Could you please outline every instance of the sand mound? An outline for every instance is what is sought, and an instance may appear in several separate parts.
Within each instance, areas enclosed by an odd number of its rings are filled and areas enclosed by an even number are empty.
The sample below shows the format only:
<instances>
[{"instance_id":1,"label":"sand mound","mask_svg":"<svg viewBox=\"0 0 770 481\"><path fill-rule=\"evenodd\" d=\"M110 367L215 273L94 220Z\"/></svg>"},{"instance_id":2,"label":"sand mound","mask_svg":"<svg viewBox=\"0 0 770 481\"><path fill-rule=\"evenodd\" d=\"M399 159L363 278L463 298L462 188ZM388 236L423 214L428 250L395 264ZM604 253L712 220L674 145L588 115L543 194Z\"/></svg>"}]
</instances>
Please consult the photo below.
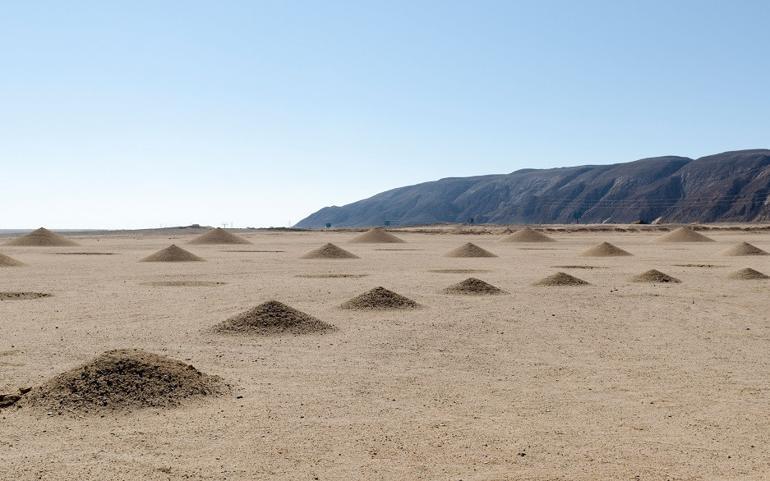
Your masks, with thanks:
<instances>
[{"instance_id":1,"label":"sand mound","mask_svg":"<svg viewBox=\"0 0 770 481\"><path fill-rule=\"evenodd\" d=\"M658 241L663 242L712 242L714 240L687 227L680 227L658 238Z\"/></svg>"},{"instance_id":2,"label":"sand mound","mask_svg":"<svg viewBox=\"0 0 770 481\"><path fill-rule=\"evenodd\" d=\"M203 374L192 366L171 358L139 350L113 350L104 353L87 363L59 375L33 390L21 399L22 404L48 411L65 412L84 412L106 410L131 410L148 407L169 407L178 405L185 399L225 393L229 389L219 377Z\"/></svg>"},{"instance_id":3,"label":"sand mound","mask_svg":"<svg viewBox=\"0 0 770 481\"><path fill-rule=\"evenodd\" d=\"M0 255L0 267L13 267L22 266L25 265L21 262L8 256L1 254Z\"/></svg>"},{"instance_id":4,"label":"sand mound","mask_svg":"<svg viewBox=\"0 0 770 481\"><path fill-rule=\"evenodd\" d=\"M359 258L359 257L331 243L328 243L317 249L311 251L303 255L301 258L306 259L350 259Z\"/></svg>"},{"instance_id":5,"label":"sand mound","mask_svg":"<svg viewBox=\"0 0 770 481\"><path fill-rule=\"evenodd\" d=\"M215 228L190 241L189 244L208 244L212 245L223 244L251 244L251 242L244 238L229 232L222 228Z\"/></svg>"},{"instance_id":6,"label":"sand mound","mask_svg":"<svg viewBox=\"0 0 770 481\"><path fill-rule=\"evenodd\" d=\"M351 299L341 305L342 309L369 310L406 309L413 309L421 306L414 301L382 287L377 287L369 291Z\"/></svg>"},{"instance_id":7,"label":"sand mound","mask_svg":"<svg viewBox=\"0 0 770 481\"><path fill-rule=\"evenodd\" d=\"M351 243L402 243L406 241L392 234L381 228L373 228L368 231L357 236L350 240Z\"/></svg>"},{"instance_id":8,"label":"sand mound","mask_svg":"<svg viewBox=\"0 0 770 481\"><path fill-rule=\"evenodd\" d=\"M730 279L745 280L757 280L770 279L770 277L760 272L750 268L744 268L730 274L729 277Z\"/></svg>"},{"instance_id":9,"label":"sand mound","mask_svg":"<svg viewBox=\"0 0 770 481\"><path fill-rule=\"evenodd\" d=\"M582 253L583 256L596 257L604 257L627 256L631 256L632 254L610 243L606 242L601 243L587 250Z\"/></svg>"},{"instance_id":10,"label":"sand mound","mask_svg":"<svg viewBox=\"0 0 770 481\"><path fill-rule=\"evenodd\" d=\"M51 297L51 294L47 293L35 292L0 292L0 301L13 300L22 300L37 299L42 298Z\"/></svg>"},{"instance_id":11,"label":"sand mound","mask_svg":"<svg viewBox=\"0 0 770 481\"><path fill-rule=\"evenodd\" d=\"M680 283L680 280L655 269L652 269L633 277L631 281L635 282L662 283Z\"/></svg>"},{"instance_id":12,"label":"sand mound","mask_svg":"<svg viewBox=\"0 0 770 481\"><path fill-rule=\"evenodd\" d=\"M7 245L20 246L74 246L78 245L77 243L42 227L28 234L18 238L16 238L8 242Z\"/></svg>"},{"instance_id":13,"label":"sand mound","mask_svg":"<svg viewBox=\"0 0 770 481\"><path fill-rule=\"evenodd\" d=\"M459 283L450 286L444 289L443 293L452 294L475 295L490 295L505 294L506 291L479 279L471 277Z\"/></svg>"},{"instance_id":14,"label":"sand mound","mask_svg":"<svg viewBox=\"0 0 770 481\"><path fill-rule=\"evenodd\" d=\"M327 331L336 329L331 325L323 322L305 313L292 308L276 301L268 301L253 308L230 318L215 326L214 332L264 335L283 334L292 334L296 335Z\"/></svg>"},{"instance_id":15,"label":"sand mound","mask_svg":"<svg viewBox=\"0 0 770 481\"><path fill-rule=\"evenodd\" d=\"M590 285L589 283L583 280L562 272L557 272L557 273L547 277L535 283L536 286L573 286Z\"/></svg>"},{"instance_id":16,"label":"sand mound","mask_svg":"<svg viewBox=\"0 0 770 481\"><path fill-rule=\"evenodd\" d=\"M173 244L172 245L153 254L142 259L141 262L183 262L201 261L205 260L184 249L183 249Z\"/></svg>"},{"instance_id":17,"label":"sand mound","mask_svg":"<svg viewBox=\"0 0 770 481\"><path fill-rule=\"evenodd\" d=\"M467 243L459 247L448 252L445 256L448 257L462 258L485 257L497 257L496 255L472 243Z\"/></svg>"},{"instance_id":18,"label":"sand mound","mask_svg":"<svg viewBox=\"0 0 770 481\"><path fill-rule=\"evenodd\" d=\"M525 243L530 242L554 242L554 239L540 232L534 230L528 227L526 227L515 232L500 239L500 242L521 242Z\"/></svg>"},{"instance_id":19,"label":"sand mound","mask_svg":"<svg viewBox=\"0 0 770 481\"><path fill-rule=\"evenodd\" d=\"M767 252L749 243L745 242L740 243L724 251L722 255L731 256L741 256L764 255L768 255Z\"/></svg>"}]
</instances>

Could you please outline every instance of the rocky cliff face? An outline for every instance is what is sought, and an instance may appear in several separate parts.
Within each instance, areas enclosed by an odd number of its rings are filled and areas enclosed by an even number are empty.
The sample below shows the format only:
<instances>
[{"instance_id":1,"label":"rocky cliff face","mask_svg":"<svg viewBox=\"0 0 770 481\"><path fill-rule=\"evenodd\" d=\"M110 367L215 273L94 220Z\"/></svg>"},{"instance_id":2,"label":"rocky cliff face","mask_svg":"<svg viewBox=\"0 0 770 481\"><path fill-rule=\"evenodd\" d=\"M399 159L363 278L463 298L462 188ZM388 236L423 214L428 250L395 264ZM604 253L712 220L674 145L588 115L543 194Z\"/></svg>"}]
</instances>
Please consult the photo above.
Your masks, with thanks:
<instances>
[{"instance_id":1,"label":"rocky cliff face","mask_svg":"<svg viewBox=\"0 0 770 481\"><path fill-rule=\"evenodd\" d=\"M317 228L329 223L337 227L349 227L381 225L387 221L394 225L410 225L446 222L505 223L627 223L640 220L650 222L659 218L665 222L702 222L770 220L770 209L767 204L770 191L770 150L746 150L719 154L695 159L673 156L644 159L622 164L545 169L526 169L507 174L460 178L450 178L394 189L342 207L326 207L300 221L295 227Z\"/></svg>"}]
</instances>

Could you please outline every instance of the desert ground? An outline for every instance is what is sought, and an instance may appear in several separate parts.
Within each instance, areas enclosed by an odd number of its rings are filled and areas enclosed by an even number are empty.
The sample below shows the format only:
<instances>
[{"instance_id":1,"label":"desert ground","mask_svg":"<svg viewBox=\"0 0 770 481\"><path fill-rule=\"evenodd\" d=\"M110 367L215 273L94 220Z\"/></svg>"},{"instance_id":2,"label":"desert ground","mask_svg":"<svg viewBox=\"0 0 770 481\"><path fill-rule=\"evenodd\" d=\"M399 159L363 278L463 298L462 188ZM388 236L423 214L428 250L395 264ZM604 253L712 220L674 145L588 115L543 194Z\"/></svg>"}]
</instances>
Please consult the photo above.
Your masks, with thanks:
<instances>
[{"instance_id":1,"label":"desert ground","mask_svg":"<svg viewBox=\"0 0 770 481\"><path fill-rule=\"evenodd\" d=\"M770 256L726 256L721 253L742 240L770 251L770 232L705 231L716 243L658 243L659 232L550 232L556 243L499 243L500 235L480 234L396 232L403 244L353 244L353 232L245 232L250 245L194 245L190 234L77 235L78 247L25 247L0 244L0 252L26 265L0 269L0 292L45 292L51 297L0 301L0 394L38 385L111 349L137 348L181 360L230 384L232 392L191 400L175 407L78 414L41 411L19 404L0 410L0 479L7 480L590 480L770 480L770 280L730 280L729 273L748 266L770 275ZM232 316L273 298L338 328L321 334L244 336L216 334L211 327ZM362 311L339 308L346 300L381 285L424 306L414 310ZM474 276L509 292L494 296L449 295L443 288ZM173 243L203 258L205 262L138 262ZM303 259L302 255L329 242L352 252L358 259ZM584 286L534 286L535 282L560 270L591 283ZM606 240L634 255L584 258L580 253ZM636 283L629 278L654 268L681 280L678 284ZM454 258L443 255L469 241L499 257Z\"/></svg>"}]
</instances>

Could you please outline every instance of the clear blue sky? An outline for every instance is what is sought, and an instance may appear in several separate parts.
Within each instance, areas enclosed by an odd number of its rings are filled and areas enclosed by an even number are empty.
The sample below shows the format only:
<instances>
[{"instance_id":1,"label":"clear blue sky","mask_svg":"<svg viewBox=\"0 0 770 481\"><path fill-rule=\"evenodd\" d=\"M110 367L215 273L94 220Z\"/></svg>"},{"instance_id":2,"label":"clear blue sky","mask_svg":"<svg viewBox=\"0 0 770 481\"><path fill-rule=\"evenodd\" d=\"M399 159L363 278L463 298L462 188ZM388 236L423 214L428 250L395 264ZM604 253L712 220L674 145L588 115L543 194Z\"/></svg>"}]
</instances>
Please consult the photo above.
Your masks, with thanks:
<instances>
[{"instance_id":1,"label":"clear blue sky","mask_svg":"<svg viewBox=\"0 0 770 481\"><path fill-rule=\"evenodd\" d=\"M521 168L619 162L666 154L695 157L733 149L770 147L770 1L346 1L101 1L5 1L0 19L0 228L151 227L161 225L234 222L236 226L287 225L325 205L348 203L390 188L444 177L508 172Z\"/></svg>"}]
</instances>

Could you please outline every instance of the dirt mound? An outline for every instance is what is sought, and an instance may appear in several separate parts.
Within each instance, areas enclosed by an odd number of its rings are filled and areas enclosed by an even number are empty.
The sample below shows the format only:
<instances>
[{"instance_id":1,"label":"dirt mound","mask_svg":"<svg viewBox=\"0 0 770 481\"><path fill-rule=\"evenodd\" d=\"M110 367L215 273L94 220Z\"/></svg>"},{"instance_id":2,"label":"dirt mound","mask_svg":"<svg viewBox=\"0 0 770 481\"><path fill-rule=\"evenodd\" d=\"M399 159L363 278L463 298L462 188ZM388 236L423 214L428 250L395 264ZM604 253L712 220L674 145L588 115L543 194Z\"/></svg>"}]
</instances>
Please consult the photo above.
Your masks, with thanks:
<instances>
[{"instance_id":1,"label":"dirt mound","mask_svg":"<svg viewBox=\"0 0 770 481\"><path fill-rule=\"evenodd\" d=\"M306 259L354 259L359 257L331 243L328 243L317 249L311 251L303 255L301 258Z\"/></svg>"},{"instance_id":2,"label":"dirt mound","mask_svg":"<svg viewBox=\"0 0 770 481\"><path fill-rule=\"evenodd\" d=\"M764 274L751 268L744 268L730 274L729 277L730 279L745 280L759 280L770 279L770 276Z\"/></svg>"},{"instance_id":3,"label":"dirt mound","mask_svg":"<svg viewBox=\"0 0 770 481\"><path fill-rule=\"evenodd\" d=\"M0 301L11 300L22 300L37 299L42 298L51 297L52 295L48 293L32 292L0 292Z\"/></svg>"},{"instance_id":4,"label":"dirt mound","mask_svg":"<svg viewBox=\"0 0 770 481\"><path fill-rule=\"evenodd\" d=\"M492 295L505 294L507 292L497 287L479 279L471 277L459 283L450 286L444 289L443 293L452 294L475 295Z\"/></svg>"},{"instance_id":5,"label":"dirt mound","mask_svg":"<svg viewBox=\"0 0 770 481\"><path fill-rule=\"evenodd\" d=\"M601 243L587 250L582 253L583 256L596 257L604 257L627 256L631 256L632 254L610 243L606 242Z\"/></svg>"},{"instance_id":6,"label":"dirt mound","mask_svg":"<svg viewBox=\"0 0 770 481\"><path fill-rule=\"evenodd\" d=\"M13 267L22 266L25 265L21 262L8 256L1 254L0 255L0 267Z\"/></svg>"},{"instance_id":7,"label":"dirt mound","mask_svg":"<svg viewBox=\"0 0 770 481\"><path fill-rule=\"evenodd\" d=\"M329 331L336 329L331 325L323 322L307 314L276 301L268 301L253 308L230 318L215 326L214 331L220 333L233 333L262 335L291 334L295 335Z\"/></svg>"},{"instance_id":8,"label":"dirt mound","mask_svg":"<svg viewBox=\"0 0 770 481\"><path fill-rule=\"evenodd\" d=\"M634 282L661 283L680 283L680 280L655 269L651 269L632 278L633 283Z\"/></svg>"},{"instance_id":9,"label":"dirt mound","mask_svg":"<svg viewBox=\"0 0 770 481\"><path fill-rule=\"evenodd\" d=\"M704 235L699 233L688 227L680 227L658 238L658 242L713 242L714 240Z\"/></svg>"},{"instance_id":10,"label":"dirt mound","mask_svg":"<svg viewBox=\"0 0 770 481\"><path fill-rule=\"evenodd\" d=\"M341 308L345 309L366 310L408 309L414 309L421 306L417 303L410 299L382 287L377 287L369 291L353 298L342 304Z\"/></svg>"},{"instance_id":11,"label":"dirt mound","mask_svg":"<svg viewBox=\"0 0 770 481\"><path fill-rule=\"evenodd\" d=\"M207 244L211 245L226 244L251 244L251 242L244 238L229 232L222 228L215 228L190 241L189 244Z\"/></svg>"},{"instance_id":12,"label":"dirt mound","mask_svg":"<svg viewBox=\"0 0 770 481\"><path fill-rule=\"evenodd\" d=\"M467 243L459 247L450 251L445 255L446 257L463 258L486 257L497 257L496 255L472 243Z\"/></svg>"},{"instance_id":13,"label":"dirt mound","mask_svg":"<svg viewBox=\"0 0 770 481\"><path fill-rule=\"evenodd\" d=\"M7 243L7 245L20 246L77 246L77 243L60 235L41 227L41 228L21 237L13 239Z\"/></svg>"},{"instance_id":14,"label":"dirt mound","mask_svg":"<svg viewBox=\"0 0 770 481\"><path fill-rule=\"evenodd\" d=\"M520 242L524 243L533 242L554 242L554 239L540 232L534 230L528 227L526 227L515 232L500 239L500 242Z\"/></svg>"},{"instance_id":15,"label":"dirt mound","mask_svg":"<svg viewBox=\"0 0 770 481\"><path fill-rule=\"evenodd\" d=\"M203 261L203 259L188 251L173 244L172 245L153 254L142 259L141 262L182 262Z\"/></svg>"},{"instance_id":16,"label":"dirt mound","mask_svg":"<svg viewBox=\"0 0 770 481\"><path fill-rule=\"evenodd\" d=\"M557 273L540 280L533 285L537 286L574 286L591 285L588 282L563 272L557 272Z\"/></svg>"},{"instance_id":17,"label":"dirt mound","mask_svg":"<svg viewBox=\"0 0 770 481\"><path fill-rule=\"evenodd\" d=\"M381 228L373 228L359 235L350 240L351 243L402 243L406 241L392 234Z\"/></svg>"},{"instance_id":18,"label":"dirt mound","mask_svg":"<svg viewBox=\"0 0 770 481\"><path fill-rule=\"evenodd\" d=\"M229 389L219 376L210 376L202 373L190 365L174 359L140 350L113 350L104 353L87 363L58 375L39 387L35 388L22 398L21 404L47 411L62 412L88 412L110 410L131 410L149 407L173 407L190 398L221 394Z\"/></svg>"},{"instance_id":19,"label":"dirt mound","mask_svg":"<svg viewBox=\"0 0 770 481\"><path fill-rule=\"evenodd\" d=\"M722 255L731 256L743 256L764 255L768 255L767 252L749 243L745 242L740 243L724 251Z\"/></svg>"}]
</instances>

